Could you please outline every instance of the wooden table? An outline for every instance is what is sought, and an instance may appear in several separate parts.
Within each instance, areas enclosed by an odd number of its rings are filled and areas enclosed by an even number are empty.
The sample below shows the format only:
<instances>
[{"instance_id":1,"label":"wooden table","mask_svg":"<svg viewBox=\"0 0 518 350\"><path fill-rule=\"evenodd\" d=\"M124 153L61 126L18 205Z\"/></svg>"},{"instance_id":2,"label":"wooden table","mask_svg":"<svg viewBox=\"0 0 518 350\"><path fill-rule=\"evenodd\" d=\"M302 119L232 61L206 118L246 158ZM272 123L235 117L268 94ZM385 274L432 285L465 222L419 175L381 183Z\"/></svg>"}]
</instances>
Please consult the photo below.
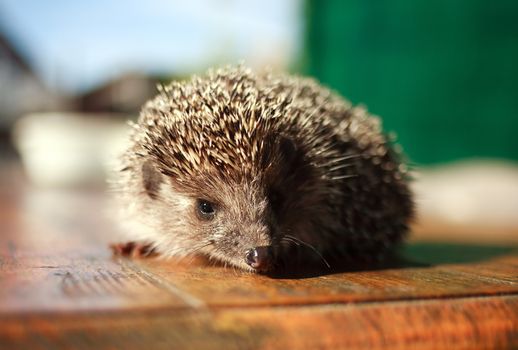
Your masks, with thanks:
<instances>
[{"instance_id":1,"label":"wooden table","mask_svg":"<svg viewBox=\"0 0 518 350\"><path fill-rule=\"evenodd\" d=\"M156 259L132 260L112 257L106 244L115 239L116 228L105 216L106 196L97 191L46 191L32 189L4 176L0 192L0 349L102 348L107 349L157 348L172 349L206 349L386 348L518 348L518 254L512 248L442 244L410 244L406 250L407 261L389 268L351 272L338 272L293 278L274 278L208 265L197 260L164 262Z\"/></svg>"}]
</instances>

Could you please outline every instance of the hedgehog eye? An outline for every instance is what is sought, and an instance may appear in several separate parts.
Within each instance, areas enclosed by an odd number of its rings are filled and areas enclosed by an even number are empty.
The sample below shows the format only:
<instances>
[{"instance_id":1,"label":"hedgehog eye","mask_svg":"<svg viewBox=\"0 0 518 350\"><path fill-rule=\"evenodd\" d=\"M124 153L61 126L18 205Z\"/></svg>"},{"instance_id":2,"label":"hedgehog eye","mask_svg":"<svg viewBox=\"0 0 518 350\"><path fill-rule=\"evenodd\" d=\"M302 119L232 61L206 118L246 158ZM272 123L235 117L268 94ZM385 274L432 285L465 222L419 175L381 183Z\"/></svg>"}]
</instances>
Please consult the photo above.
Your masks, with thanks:
<instances>
[{"instance_id":1,"label":"hedgehog eye","mask_svg":"<svg viewBox=\"0 0 518 350\"><path fill-rule=\"evenodd\" d=\"M211 220L214 216L216 211L215 209L215 205L207 200L199 199L197 201L197 210L199 217L205 220Z\"/></svg>"}]
</instances>

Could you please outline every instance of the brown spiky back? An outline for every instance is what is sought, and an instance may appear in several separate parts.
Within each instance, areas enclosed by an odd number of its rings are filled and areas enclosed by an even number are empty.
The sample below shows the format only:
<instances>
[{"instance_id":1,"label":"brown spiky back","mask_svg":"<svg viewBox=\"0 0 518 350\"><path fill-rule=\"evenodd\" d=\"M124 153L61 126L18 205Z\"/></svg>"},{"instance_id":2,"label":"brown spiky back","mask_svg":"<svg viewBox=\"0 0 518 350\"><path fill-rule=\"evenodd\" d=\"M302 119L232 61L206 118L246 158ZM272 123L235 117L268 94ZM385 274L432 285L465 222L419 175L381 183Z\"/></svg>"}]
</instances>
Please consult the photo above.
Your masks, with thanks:
<instances>
[{"instance_id":1,"label":"brown spiky back","mask_svg":"<svg viewBox=\"0 0 518 350\"><path fill-rule=\"evenodd\" d=\"M353 139L372 156L382 156L386 151L378 120L367 116L362 109L352 109L349 103L309 79L296 78L288 76L255 75L248 69L241 67L231 67L211 72L203 79L196 77L185 83L174 82L162 88L159 95L145 105L133 136L139 149L136 154L144 153L153 156L164 173L173 177L178 181L187 180L198 174L217 171L223 176L235 179L246 174L259 177L268 165L268 159L272 158L273 145L280 136L287 136L305 148L308 161L320 169L323 175L333 177L333 160L345 155L332 146L338 137L343 142Z\"/></svg>"}]
</instances>

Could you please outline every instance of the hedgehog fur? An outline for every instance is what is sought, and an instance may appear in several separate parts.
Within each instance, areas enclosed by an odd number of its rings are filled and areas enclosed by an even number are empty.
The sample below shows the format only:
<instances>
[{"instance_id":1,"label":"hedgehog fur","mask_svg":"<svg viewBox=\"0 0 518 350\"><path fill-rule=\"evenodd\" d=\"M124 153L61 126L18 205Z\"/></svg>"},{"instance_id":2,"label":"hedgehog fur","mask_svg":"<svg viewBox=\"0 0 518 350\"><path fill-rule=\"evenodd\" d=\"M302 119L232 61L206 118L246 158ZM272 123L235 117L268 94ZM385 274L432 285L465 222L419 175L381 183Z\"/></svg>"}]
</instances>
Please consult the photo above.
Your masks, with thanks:
<instances>
[{"instance_id":1,"label":"hedgehog fur","mask_svg":"<svg viewBox=\"0 0 518 350\"><path fill-rule=\"evenodd\" d=\"M404 238L413 212L412 197L408 184L407 168L381 129L381 122L362 107L354 107L347 101L311 79L269 72L257 74L242 66L210 70L205 76L160 87L158 95L144 105L137 123L133 123L129 147L122 157L122 170L117 174L118 184L129 239L147 243L161 255L181 257L197 253L230 265L253 271L269 271L295 259L302 265L317 262L331 265L338 261L373 261L385 255Z\"/></svg>"}]
</instances>

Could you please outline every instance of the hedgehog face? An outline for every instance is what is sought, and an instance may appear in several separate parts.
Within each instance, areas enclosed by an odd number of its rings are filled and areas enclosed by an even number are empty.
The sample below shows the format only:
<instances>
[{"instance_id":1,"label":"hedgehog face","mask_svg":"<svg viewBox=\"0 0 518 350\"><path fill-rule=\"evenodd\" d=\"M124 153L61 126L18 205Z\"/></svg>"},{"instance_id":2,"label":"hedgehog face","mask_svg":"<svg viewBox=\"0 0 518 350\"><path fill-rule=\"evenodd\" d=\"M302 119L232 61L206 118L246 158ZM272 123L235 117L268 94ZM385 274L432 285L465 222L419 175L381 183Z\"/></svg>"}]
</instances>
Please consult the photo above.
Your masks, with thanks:
<instances>
[{"instance_id":1,"label":"hedgehog face","mask_svg":"<svg viewBox=\"0 0 518 350\"><path fill-rule=\"evenodd\" d=\"M294 140L284 136L278 135L269 137L255 171L246 170L234 171L240 167L234 165L231 172L223 172L220 164L206 163L198 172L177 174L160 171L160 164L145 162L142 167L143 186L148 195L149 207L154 209L150 216L160 219L159 226L155 230L163 235L158 246L176 255L199 252L224 263L253 271L264 272L272 269L277 264L276 257L281 256L283 250L294 244L299 245L294 235L307 242L311 235L303 235L312 229L312 224L309 220L315 216L311 209L321 207L316 205L314 192L308 183L317 184L318 180Z\"/></svg>"},{"instance_id":2,"label":"hedgehog face","mask_svg":"<svg viewBox=\"0 0 518 350\"><path fill-rule=\"evenodd\" d=\"M292 139L280 136L274 140L270 140L270 148L264 150L262 168L255 173L244 171L231 177L218 176L217 166L190 179L177 188L191 188L192 207L190 231L199 231L198 236L208 240L208 245L203 251L208 255L226 263L243 268L263 272L273 269L277 263L276 259L287 245L293 244L282 236L296 231L300 235L301 228L310 229L309 217L308 208L300 207L306 201L300 201L301 197L312 194L304 189L312 174Z\"/></svg>"},{"instance_id":3,"label":"hedgehog face","mask_svg":"<svg viewBox=\"0 0 518 350\"><path fill-rule=\"evenodd\" d=\"M247 269L251 268L257 271L264 271L269 269L273 262L273 254L266 254L270 249L274 235L275 226L272 220L271 209L267 199L255 181L230 184L213 179L210 184L212 195L208 196L206 191L201 190L198 195L190 195L192 204L190 212L185 215L189 217L189 230L196 233L197 238L207 242L203 252L209 256L225 263ZM202 185L200 189L207 188Z\"/></svg>"},{"instance_id":4,"label":"hedgehog face","mask_svg":"<svg viewBox=\"0 0 518 350\"><path fill-rule=\"evenodd\" d=\"M183 180L180 184L178 179L159 173L157 165L147 161L142 166L142 176L143 188L147 194L146 198L145 211L150 219L151 230L160 234L159 247L175 255L201 252L219 261L243 268L261 271L270 267L273 256L264 254L268 250L253 250L259 247L268 247L272 245L275 225L273 221L272 208L261 180L242 177L240 181L230 183L210 171L204 172Z\"/></svg>"}]
</instances>

